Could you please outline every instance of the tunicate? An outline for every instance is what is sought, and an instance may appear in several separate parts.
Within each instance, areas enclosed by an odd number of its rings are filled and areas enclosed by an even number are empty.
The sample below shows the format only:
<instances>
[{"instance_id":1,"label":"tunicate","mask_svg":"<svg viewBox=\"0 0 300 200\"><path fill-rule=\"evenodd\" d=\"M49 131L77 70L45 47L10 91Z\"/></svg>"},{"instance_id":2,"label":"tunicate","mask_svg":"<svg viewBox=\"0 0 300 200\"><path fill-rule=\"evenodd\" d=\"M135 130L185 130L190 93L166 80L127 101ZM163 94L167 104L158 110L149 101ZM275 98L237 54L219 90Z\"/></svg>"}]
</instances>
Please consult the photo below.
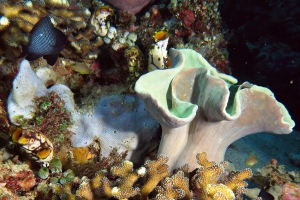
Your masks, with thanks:
<instances>
[{"instance_id":1,"label":"tunicate","mask_svg":"<svg viewBox=\"0 0 300 200\"><path fill-rule=\"evenodd\" d=\"M137 34L133 32L134 33L130 33L127 37L127 39L133 42L134 43L137 39Z\"/></svg>"},{"instance_id":2,"label":"tunicate","mask_svg":"<svg viewBox=\"0 0 300 200\"><path fill-rule=\"evenodd\" d=\"M123 36L126 38L128 36L129 32L130 31L125 31L127 32L124 32Z\"/></svg>"},{"instance_id":3,"label":"tunicate","mask_svg":"<svg viewBox=\"0 0 300 200\"><path fill-rule=\"evenodd\" d=\"M177 0L171 0L171 4L172 6L176 6L177 4Z\"/></svg>"},{"instance_id":4,"label":"tunicate","mask_svg":"<svg viewBox=\"0 0 300 200\"><path fill-rule=\"evenodd\" d=\"M146 12L145 15L146 18L149 18L150 17L150 13L148 12Z\"/></svg>"},{"instance_id":5,"label":"tunicate","mask_svg":"<svg viewBox=\"0 0 300 200\"><path fill-rule=\"evenodd\" d=\"M120 43L125 43L126 41L127 40L123 37L121 35L118 39Z\"/></svg>"},{"instance_id":6,"label":"tunicate","mask_svg":"<svg viewBox=\"0 0 300 200\"><path fill-rule=\"evenodd\" d=\"M116 28L112 26L111 26L108 31L110 33L111 33L115 34L116 32Z\"/></svg>"},{"instance_id":7,"label":"tunicate","mask_svg":"<svg viewBox=\"0 0 300 200\"><path fill-rule=\"evenodd\" d=\"M107 35L108 38L113 39L114 38L114 34L111 32L110 31Z\"/></svg>"},{"instance_id":8,"label":"tunicate","mask_svg":"<svg viewBox=\"0 0 300 200\"><path fill-rule=\"evenodd\" d=\"M165 8L166 5L163 3L162 2L159 6L160 10L161 9Z\"/></svg>"},{"instance_id":9,"label":"tunicate","mask_svg":"<svg viewBox=\"0 0 300 200\"><path fill-rule=\"evenodd\" d=\"M134 46L135 45L134 42L130 41L132 40L127 40L127 44L130 46Z\"/></svg>"},{"instance_id":10,"label":"tunicate","mask_svg":"<svg viewBox=\"0 0 300 200\"><path fill-rule=\"evenodd\" d=\"M106 37L104 37L103 40L106 44L109 44L111 42L110 38Z\"/></svg>"},{"instance_id":11,"label":"tunicate","mask_svg":"<svg viewBox=\"0 0 300 200\"><path fill-rule=\"evenodd\" d=\"M42 167L38 172L38 176L42 179L47 179L49 175L49 171L48 168L44 167Z\"/></svg>"}]
</instances>

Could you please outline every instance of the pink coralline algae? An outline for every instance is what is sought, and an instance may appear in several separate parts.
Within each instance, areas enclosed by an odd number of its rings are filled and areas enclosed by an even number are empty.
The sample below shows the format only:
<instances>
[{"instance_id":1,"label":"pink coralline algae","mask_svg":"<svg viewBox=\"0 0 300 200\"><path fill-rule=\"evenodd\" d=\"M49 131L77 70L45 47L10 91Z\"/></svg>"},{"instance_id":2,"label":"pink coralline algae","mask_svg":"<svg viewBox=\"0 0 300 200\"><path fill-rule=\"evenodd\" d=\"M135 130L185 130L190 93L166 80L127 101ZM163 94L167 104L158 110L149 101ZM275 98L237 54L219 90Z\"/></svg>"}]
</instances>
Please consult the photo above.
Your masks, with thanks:
<instances>
[{"instance_id":1,"label":"pink coralline algae","mask_svg":"<svg viewBox=\"0 0 300 200\"><path fill-rule=\"evenodd\" d=\"M282 187L282 195L281 199L284 200L300 200L300 186L294 183L288 182L289 183L285 183Z\"/></svg>"},{"instance_id":2,"label":"pink coralline algae","mask_svg":"<svg viewBox=\"0 0 300 200\"><path fill-rule=\"evenodd\" d=\"M124 11L127 11L135 15L136 14L141 11L142 7L143 8L151 2L153 0L121 0L123 1L117 0L107 0L107 2L111 3L111 4L120 9Z\"/></svg>"},{"instance_id":3,"label":"pink coralline algae","mask_svg":"<svg viewBox=\"0 0 300 200\"><path fill-rule=\"evenodd\" d=\"M194 12L188 9L186 10L184 10L180 12L178 17L181 22L182 20L183 25L186 27L190 26L193 23L195 19Z\"/></svg>"}]
</instances>

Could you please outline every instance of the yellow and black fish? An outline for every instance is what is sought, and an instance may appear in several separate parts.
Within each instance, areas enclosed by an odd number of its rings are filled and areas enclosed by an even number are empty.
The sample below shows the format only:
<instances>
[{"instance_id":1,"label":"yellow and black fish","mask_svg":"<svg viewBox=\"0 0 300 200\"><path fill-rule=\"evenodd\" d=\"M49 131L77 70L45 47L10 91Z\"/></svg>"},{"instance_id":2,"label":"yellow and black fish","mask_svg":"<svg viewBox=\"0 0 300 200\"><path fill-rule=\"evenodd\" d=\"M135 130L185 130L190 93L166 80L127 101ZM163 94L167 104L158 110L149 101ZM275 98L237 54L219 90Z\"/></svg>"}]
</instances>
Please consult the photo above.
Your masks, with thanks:
<instances>
[{"instance_id":1,"label":"yellow and black fish","mask_svg":"<svg viewBox=\"0 0 300 200\"><path fill-rule=\"evenodd\" d=\"M21 148L20 149L26 156L27 157L41 163L46 166L47 166L50 161L53 157L53 145L51 141L43 134L42 133L30 130L25 131L20 128L17 128L12 134L12 141L15 143L19 144Z\"/></svg>"},{"instance_id":2,"label":"yellow and black fish","mask_svg":"<svg viewBox=\"0 0 300 200\"><path fill-rule=\"evenodd\" d=\"M26 56L26 59L30 61L35 60L43 56L47 61L48 65L54 65L56 62L60 52L63 50L67 39L66 35L58 29L54 27L49 16L46 16L39 21L33 28L31 32L28 45L22 45L22 53L19 58Z\"/></svg>"}]
</instances>

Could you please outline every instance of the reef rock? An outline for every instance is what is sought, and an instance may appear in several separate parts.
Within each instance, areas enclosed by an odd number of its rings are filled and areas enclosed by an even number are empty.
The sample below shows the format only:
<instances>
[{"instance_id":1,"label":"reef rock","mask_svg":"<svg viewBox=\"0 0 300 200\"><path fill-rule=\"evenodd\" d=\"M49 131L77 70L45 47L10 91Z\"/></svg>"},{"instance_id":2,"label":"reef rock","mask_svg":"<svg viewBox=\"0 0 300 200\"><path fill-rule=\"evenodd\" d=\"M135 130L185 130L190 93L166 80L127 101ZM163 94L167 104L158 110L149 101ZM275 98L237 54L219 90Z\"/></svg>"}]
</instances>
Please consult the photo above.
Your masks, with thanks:
<instances>
[{"instance_id":1,"label":"reef rock","mask_svg":"<svg viewBox=\"0 0 300 200\"><path fill-rule=\"evenodd\" d=\"M148 5L149 3L153 1L154 0L121 0L123 1L117 0L105 0L110 3L116 7L124 11L127 11L133 14L134 15L141 11L141 9Z\"/></svg>"},{"instance_id":2,"label":"reef rock","mask_svg":"<svg viewBox=\"0 0 300 200\"><path fill-rule=\"evenodd\" d=\"M169 166L173 169L181 166L188 162L192 169L197 168L197 162L193 155L197 152L206 152L209 159L219 162L224 160L224 155L227 148L231 143L238 139L247 135L259 132L266 132L278 134L286 134L291 132L295 124L285 107L275 99L274 95L269 89L251 84L247 82L240 85L236 85L237 81L234 77L220 73L213 67L198 53L189 49L182 49L180 50L170 49L171 69L160 70L156 70L140 77L135 86L135 90L145 103L148 110L152 115L162 125L162 137L159 148L158 155L162 154L169 157Z\"/></svg>"}]
</instances>

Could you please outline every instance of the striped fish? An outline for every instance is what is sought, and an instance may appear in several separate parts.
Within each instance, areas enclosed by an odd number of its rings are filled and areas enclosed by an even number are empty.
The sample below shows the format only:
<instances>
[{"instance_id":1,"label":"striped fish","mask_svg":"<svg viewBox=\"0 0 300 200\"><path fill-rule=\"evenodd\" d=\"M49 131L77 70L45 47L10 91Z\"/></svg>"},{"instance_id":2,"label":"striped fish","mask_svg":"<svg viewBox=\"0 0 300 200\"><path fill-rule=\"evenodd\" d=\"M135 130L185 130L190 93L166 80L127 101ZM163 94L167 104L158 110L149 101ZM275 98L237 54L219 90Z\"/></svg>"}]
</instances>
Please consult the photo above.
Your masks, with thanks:
<instances>
[{"instance_id":1,"label":"striped fish","mask_svg":"<svg viewBox=\"0 0 300 200\"><path fill-rule=\"evenodd\" d=\"M31 32L28 45L22 45L22 53L19 58L26 56L26 59L30 61L35 60L43 56L47 61L48 65L54 65L58 58L59 54L64 48L67 38L63 32L58 29L54 27L49 16L46 16L39 21L33 28Z\"/></svg>"}]
</instances>

